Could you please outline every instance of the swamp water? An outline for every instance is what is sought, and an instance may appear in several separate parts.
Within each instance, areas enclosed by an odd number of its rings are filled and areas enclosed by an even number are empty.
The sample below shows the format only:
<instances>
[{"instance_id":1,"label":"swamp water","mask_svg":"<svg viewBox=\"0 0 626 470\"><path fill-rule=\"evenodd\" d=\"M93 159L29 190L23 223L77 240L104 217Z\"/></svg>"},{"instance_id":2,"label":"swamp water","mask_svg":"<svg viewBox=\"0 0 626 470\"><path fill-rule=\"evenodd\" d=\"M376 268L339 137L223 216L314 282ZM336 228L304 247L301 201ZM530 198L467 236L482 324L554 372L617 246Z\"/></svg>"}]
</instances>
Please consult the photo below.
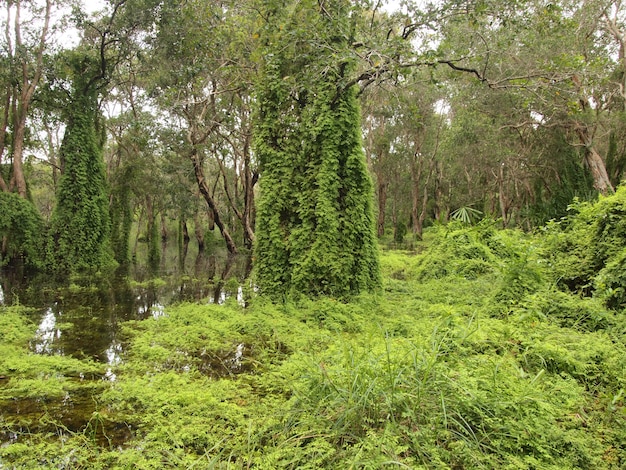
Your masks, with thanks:
<instances>
[{"instance_id":1,"label":"swamp water","mask_svg":"<svg viewBox=\"0 0 626 470\"><path fill-rule=\"evenodd\" d=\"M162 262L157 271L134 265L125 273L119 273L109 279L102 279L61 286L56 285L40 276L30 277L17 269L0 270L0 313L2 306L19 305L30 307L24 314L37 328L29 343L30 354L35 358L43 356L73 358L92 365L83 372L67 373L55 372L65 385L65 393L60 396L29 392L14 396L6 396L12 379L10 374L0 375L0 446L19 441L20 435L33 432L60 435L71 433L84 433L104 445L115 446L123 443L131 437L132 430L128 425L100 418L97 397L111 381L116 381L115 368L123 363L126 344L121 325L130 320L142 320L163 315L167 304L185 301L221 303L231 296L243 303L243 293L241 284L249 272L249 260L245 257L229 257L224 254L200 254L186 263L174 262L170 263ZM241 359L245 352L245 345L241 344L234 351L225 351L223 356L206 360L201 370L209 376L223 376L243 371ZM49 369L39 374L50 374Z\"/></svg>"}]
</instances>

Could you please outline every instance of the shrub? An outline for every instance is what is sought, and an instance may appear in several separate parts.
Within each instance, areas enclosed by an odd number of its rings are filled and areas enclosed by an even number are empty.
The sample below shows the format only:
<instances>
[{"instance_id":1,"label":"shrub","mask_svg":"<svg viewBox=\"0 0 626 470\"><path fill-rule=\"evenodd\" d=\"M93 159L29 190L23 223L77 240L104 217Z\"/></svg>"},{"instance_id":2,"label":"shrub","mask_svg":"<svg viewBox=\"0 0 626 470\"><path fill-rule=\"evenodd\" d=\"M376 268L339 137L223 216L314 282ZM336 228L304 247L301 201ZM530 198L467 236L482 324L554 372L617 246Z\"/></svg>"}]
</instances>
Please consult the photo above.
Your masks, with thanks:
<instances>
[{"instance_id":1,"label":"shrub","mask_svg":"<svg viewBox=\"0 0 626 470\"><path fill-rule=\"evenodd\" d=\"M5 253L0 252L0 266L14 259L22 258L27 265L38 267L42 262L42 244L44 228L43 220L32 203L16 194L12 193L0 192L0 237L0 245L5 237L7 242Z\"/></svg>"},{"instance_id":2,"label":"shrub","mask_svg":"<svg viewBox=\"0 0 626 470\"><path fill-rule=\"evenodd\" d=\"M544 254L551 267L553 279L560 287L586 296L597 295L611 308L618 309L622 308L626 299L624 269L626 254L626 186L620 186L614 194L606 197L601 196L597 202L591 203L575 201L570 207L570 215L560 221L548 224L545 231Z\"/></svg>"}]
</instances>

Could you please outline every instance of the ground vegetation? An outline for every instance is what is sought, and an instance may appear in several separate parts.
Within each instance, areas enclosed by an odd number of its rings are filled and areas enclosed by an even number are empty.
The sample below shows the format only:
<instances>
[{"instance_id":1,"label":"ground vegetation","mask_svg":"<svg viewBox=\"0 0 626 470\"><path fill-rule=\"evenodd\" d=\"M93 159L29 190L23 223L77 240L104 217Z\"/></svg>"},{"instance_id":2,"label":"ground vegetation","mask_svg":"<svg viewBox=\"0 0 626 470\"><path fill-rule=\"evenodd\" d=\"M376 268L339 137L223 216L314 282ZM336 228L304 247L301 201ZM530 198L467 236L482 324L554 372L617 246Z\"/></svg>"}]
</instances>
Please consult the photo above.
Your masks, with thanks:
<instances>
[{"instance_id":1,"label":"ground vegetation","mask_svg":"<svg viewBox=\"0 0 626 470\"><path fill-rule=\"evenodd\" d=\"M90 359L29 352L38 313L21 306L1 307L0 400L4 408L22 406L23 414L3 415L0 428L5 444L0 450L0 463L13 468L350 468L379 468L390 465L412 468L524 468L619 469L626 463L624 301L617 264L624 247L621 218L611 217L622 209L624 193L620 188L615 195L572 207L569 218L533 235L510 229L503 231L495 221L471 225L462 221L426 228L418 252L382 251L383 292L376 294L365 293L346 303L329 297L276 304L255 296L244 307L232 296L222 305L185 302L170 306L144 320L127 322L123 329L125 352L116 364L101 364ZM80 420L72 422L64 412L70 400L74 408L91 403ZM567 273L580 273L589 288L577 288ZM90 295L87 287L76 286L64 295ZM578 242L570 257L563 246Z\"/></svg>"}]
</instances>

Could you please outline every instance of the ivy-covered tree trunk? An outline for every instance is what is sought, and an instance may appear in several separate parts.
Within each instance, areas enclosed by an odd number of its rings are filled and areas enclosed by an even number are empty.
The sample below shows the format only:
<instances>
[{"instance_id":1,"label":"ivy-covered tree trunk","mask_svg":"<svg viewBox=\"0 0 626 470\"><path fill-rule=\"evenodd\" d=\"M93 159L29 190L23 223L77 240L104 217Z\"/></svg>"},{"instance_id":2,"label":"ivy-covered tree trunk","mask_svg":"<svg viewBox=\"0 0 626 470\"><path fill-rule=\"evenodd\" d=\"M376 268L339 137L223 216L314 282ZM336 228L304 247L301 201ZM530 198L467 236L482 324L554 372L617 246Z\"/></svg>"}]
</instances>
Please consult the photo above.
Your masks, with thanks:
<instances>
[{"instance_id":1,"label":"ivy-covered tree trunk","mask_svg":"<svg viewBox=\"0 0 626 470\"><path fill-rule=\"evenodd\" d=\"M72 102L68 109L67 126L60 150L62 170L57 197L57 203L52 218L52 229L54 240L52 257L55 269L67 272L91 271L101 269L114 263L110 245L110 228L109 211L102 148L103 143L97 131L97 121L99 114L97 100L97 89L94 84L89 82L89 66L87 59L76 62Z\"/></svg>"},{"instance_id":2,"label":"ivy-covered tree trunk","mask_svg":"<svg viewBox=\"0 0 626 470\"><path fill-rule=\"evenodd\" d=\"M346 47L349 37L342 37L342 32L348 29L348 1L324 2L324 9L316 2L301 2L290 9L291 15L271 41L258 92L257 126L255 140L261 171L255 254L256 262L256 279L261 293L276 298L297 293L311 296L322 295L342 297L378 288L380 282L373 202L373 187L366 167L361 135L360 111L355 87L344 86L352 69L349 58L337 58L336 51ZM320 47L317 41L326 41L330 47ZM308 25L313 31L301 31L302 25Z\"/></svg>"},{"instance_id":3,"label":"ivy-covered tree trunk","mask_svg":"<svg viewBox=\"0 0 626 470\"><path fill-rule=\"evenodd\" d=\"M112 191L110 206L111 238L111 244L116 261L123 266L127 265L131 262L129 245L130 239L130 235L133 219L133 213L131 209L131 180L133 173L131 167L127 167L118 172L118 179L117 183Z\"/></svg>"}]
</instances>

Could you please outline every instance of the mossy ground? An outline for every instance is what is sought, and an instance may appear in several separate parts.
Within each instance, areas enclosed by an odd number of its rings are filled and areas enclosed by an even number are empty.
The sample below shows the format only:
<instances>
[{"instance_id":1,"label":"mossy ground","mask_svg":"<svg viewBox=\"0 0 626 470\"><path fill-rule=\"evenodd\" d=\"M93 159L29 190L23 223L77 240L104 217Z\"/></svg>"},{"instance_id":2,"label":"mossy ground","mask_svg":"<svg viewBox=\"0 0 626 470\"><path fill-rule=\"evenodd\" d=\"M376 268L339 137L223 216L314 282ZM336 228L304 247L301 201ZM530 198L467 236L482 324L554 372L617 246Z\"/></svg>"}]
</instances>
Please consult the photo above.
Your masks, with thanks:
<instances>
[{"instance_id":1,"label":"mossy ground","mask_svg":"<svg viewBox=\"0 0 626 470\"><path fill-rule=\"evenodd\" d=\"M190 303L168 306L162 316L124 324L126 352L121 363L112 369L116 380L80 380L86 376L105 376L101 365L65 357L29 354L27 345L35 330L20 306L0 310L0 400L3 406L33 397L43 404L79 393L89 396L91 405L80 423L71 426L43 406L30 415L5 415L0 422L5 442L0 448L0 468L225 468L281 469L285 468L542 469L617 469L626 467L626 359L624 310L608 309L602 298L587 298L557 289L540 237L498 230L487 224L473 228L453 226L430 229L420 254L387 250L382 256L384 292L361 296L346 304L326 298L277 305L255 297L245 309L232 298L223 305Z\"/></svg>"}]
</instances>

